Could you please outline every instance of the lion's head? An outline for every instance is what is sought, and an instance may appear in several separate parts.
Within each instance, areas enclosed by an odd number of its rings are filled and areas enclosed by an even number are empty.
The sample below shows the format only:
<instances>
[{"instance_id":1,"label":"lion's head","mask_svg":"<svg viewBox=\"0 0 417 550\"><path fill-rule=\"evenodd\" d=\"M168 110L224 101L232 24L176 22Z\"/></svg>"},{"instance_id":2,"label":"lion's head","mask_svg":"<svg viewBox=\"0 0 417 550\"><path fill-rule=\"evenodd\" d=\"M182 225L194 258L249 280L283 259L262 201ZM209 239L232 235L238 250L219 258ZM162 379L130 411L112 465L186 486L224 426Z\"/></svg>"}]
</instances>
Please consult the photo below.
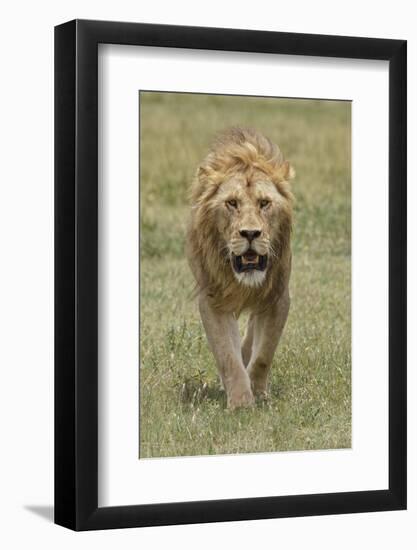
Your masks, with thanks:
<instances>
[{"instance_id":1,"label":"lion's head","mask_svg":"<svg viewBox=\"0 0 417 550\"><path fill-rule=\"evenodd\" d=\"M293 172L288 162L284 160L279 148L268 139L254 130L234 128L223 134L215 143L212 149L199 167L192 189L192 218L188 236L190 260L200 286L211 286L224 291L234 283L242 287L261 290L271 286L274 271L283 259L288 260L290 234L292 222L292 196L289 185Z\"/></svg>"}]
</instances>

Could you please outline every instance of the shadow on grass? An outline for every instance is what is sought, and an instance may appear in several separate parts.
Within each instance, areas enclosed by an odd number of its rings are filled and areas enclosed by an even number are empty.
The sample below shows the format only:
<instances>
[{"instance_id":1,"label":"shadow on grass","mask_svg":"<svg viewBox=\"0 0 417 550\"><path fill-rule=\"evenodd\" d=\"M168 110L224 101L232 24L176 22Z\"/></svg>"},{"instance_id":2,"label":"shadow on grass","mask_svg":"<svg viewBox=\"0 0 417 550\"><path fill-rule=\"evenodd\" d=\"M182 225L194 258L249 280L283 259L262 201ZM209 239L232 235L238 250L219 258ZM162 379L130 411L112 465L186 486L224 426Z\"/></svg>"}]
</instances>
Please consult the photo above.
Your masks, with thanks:
<instances>
[{"instance_id":1,"label":"shadow on grass","mask_svg":"<svg viewBox=\"0 0 417 550\"><path fill-rule=\"evenodd\" d=\"M184 381L180 389L180 398L182 403L186 405L198 405L206 401L216 401L224 408L226 408L226 395L223 389L220 388L218 384L199 383L194 380L191 379Z\"/></svg>"},{"instance_id":2,"label":"shadow on grass","mask_svg":"<svg viewBox=\"0 0 417 550\"><path fill-rule=\"evenodd\" d=\"M183 382L179 389L180 400L182 404L197 406L206 402L217 402L223 409L227 409L227 400L225 391L216 383L197 382L195 379L188 379ZM272 401L281 400L284 394L283 385L279 384L271 384L269 390L268 398L264 399L257 398L256 403L257 407L264 407L270 405Z\"/></svg>"},{"instance_id":3,"label":"shadow on grass","mask_svg":"<svg viewBox=\"0 0 417 550\"><path fill-rule=\"evenodd\" d=\"M269 389L269 398L272 399L282 400L284 396L285 392L284 391L284 385L282 384L270 384Z\"/></svg>"}]
</instances>

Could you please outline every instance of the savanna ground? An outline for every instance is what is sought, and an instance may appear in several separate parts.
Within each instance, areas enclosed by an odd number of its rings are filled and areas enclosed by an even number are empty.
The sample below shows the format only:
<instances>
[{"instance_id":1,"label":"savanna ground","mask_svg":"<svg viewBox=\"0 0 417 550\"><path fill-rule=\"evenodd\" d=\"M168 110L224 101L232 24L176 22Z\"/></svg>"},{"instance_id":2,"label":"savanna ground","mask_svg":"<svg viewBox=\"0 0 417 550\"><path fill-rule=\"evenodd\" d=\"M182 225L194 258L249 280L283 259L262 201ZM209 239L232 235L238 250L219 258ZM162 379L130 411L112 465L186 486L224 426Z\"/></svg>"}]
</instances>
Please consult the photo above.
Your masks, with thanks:
<instances>
[{"instance_id":1,"label":"savanna ground","mask_svg":"<svg viewBox=\"0 0 417 550\"><path fill-rule=\"evenodd\" d=\"M151 457L344 448L351 447L350 203L350 103L343 102L150 93L141 92L141 259L140 409L140 458ZM270 399L251 409L228 411L224 394L220 387L214 360L209 350L192 291L194 282L184 256L184 236L188 216L187 191L197 166L216 133L232 125L254 127L275 141L297 170L293 190L296 200L293 240L293 269L290 287L292 302L286 328L275 356L270 381Z\"/></svg>"}]
</instances>

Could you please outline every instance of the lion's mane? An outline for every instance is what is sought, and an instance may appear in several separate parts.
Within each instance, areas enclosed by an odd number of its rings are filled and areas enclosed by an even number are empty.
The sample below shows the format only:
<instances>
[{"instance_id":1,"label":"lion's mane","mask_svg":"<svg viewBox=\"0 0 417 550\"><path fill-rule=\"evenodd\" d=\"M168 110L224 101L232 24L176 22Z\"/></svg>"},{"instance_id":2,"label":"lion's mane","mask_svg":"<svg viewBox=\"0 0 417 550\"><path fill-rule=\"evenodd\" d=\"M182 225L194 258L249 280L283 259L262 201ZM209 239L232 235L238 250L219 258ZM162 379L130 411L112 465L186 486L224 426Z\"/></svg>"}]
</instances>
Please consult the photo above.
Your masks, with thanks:
<instances>
[{"instance_id":1,"label":"lion's mane","mask_svg":"<svg viewBox=\"0 0 417 550\"><path fill-rule=\"evenodd\" d=\"M277 301L288 283L291 265L290 233L291 235L293 198L288 181L293 177L293 170L285 160L278 146L255 130L238 128L232 128L219 136L198 169L191 187L191 217L187 232L187 256L197 284L197 292L205 291L212 299L212 304L223 310L238 313L247 308L254 310L266 307L273 301ZM280 219L279 228L272 237L273 248L276 252L264 282L261 287L254 289L239 284L232 272L226 247L216 222L216 193L221 183L238 171L250 179L253 170L262 171L275 186L283 198Z\"/></svg>"}]
</instances>

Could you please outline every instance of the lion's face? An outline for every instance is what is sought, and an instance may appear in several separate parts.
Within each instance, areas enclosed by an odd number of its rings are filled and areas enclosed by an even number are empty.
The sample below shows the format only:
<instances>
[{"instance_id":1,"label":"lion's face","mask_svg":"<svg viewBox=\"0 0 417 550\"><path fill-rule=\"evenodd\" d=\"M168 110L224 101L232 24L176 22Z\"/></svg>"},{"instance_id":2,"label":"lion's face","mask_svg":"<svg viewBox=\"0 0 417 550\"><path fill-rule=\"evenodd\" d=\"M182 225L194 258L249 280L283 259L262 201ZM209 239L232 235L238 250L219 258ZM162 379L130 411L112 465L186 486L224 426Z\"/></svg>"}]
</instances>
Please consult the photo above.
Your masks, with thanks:
<instances>
[{"instance_id":1,"label":"lion's face","mask_svg":"<svg viewBox=\"0 0 417 550\"><path fill-rule=\"evenodd\" d=\"M285 160L278 146L255 130L232 128L218 138L198 168L191 190L191 218L187 233L187 255L200 290L209 295L216 306L229 311L240 311L255 304L264 304L287 284L291 261L290 237L291 233L293 196L291 192L290 181L294 175L293 167Z\"/></svg>"},{"instance_id":2,"label":"lion's face","mask_svg":"<svg viewBox=\"0 0 417 550\"><path fill-rule=\"evenodd\" d=\"M230 266L237 280L241 283L248 286L260 286L264 281L267 271L271 266L278 252L273 248L279 233L281 215L285 206L285 199L278 191L276 187L263 172L254 171L249 179L245 174L237 173L221 184L215 197L215 205L217 226L230 261Z\"/></svg>"}]
</instances>

